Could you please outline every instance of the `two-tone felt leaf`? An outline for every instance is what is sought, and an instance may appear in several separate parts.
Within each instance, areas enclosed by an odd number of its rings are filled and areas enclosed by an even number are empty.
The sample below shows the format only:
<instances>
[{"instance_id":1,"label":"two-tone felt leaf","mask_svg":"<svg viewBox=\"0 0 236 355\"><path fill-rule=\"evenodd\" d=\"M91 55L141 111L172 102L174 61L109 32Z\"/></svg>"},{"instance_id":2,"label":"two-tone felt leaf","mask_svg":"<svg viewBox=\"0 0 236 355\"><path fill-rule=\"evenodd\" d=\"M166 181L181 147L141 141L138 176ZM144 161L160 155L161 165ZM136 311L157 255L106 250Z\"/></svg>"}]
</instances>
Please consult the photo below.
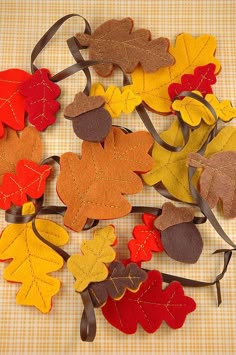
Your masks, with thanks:
<instances>
[{"instance_id":1,"label":"two-tone felt leaf","mask_svg":"<svg viewBox=\"0 0 236 355\"><path fill-rule=\"evenodd\" d=\"M127 290L129 290L133 292L137 292L142 282L146 280L147 276L146 272L139 268L136 263L131 263L125 266L119 261L113 261L109 267L109 275L107 279L101 282L95 283L91 283L88 288L90 296L92 300L94 307L102 307L106 302L109 296L113 299L121 299Z\"/></svg>"},{"instance_id":2,"label":"two-tone felt leaf","mask_svg":"<svg viewBox=\"0 0 236 355\"><path fill-rule=\"evenodd\" d=\"M99 95L103 97L105 101L104 107L110 114L112 118L116 118L120 116L122 112L126 114L133 112L136 107L141 104L142 100L140 96L136 94L129 88L124 87L122 92L118 87L114 86L110 86L105 90L101 83L96 83L92 85L90 95L92 96Z\"/></svg>"},{"instance_id":3,"label":"two-tone felt leaf","mask_svg":"<svg viewBox=\"0 0 236 355\"><path fill-rule=\"evenodd\" d=\"M50 73L48 69L43 68L36 71L28 80L21 84L20 89L21 94L26 97L25 108L28 114L28 118L29 122L35 126L38 131L44 131L47 127L55 122L56 118L55 116L59 109L61 104L55 100L60 94L60 90L59 86L50 80Z\"/></svg>"},{"instance_id":4,"label":"two-tone felt leaf","mask_svg":"<svg viewBox=\"0 0 236 355\"><path fill-rule=\"evenodd\" d=\"M0 72L0 139L4 134L4 125L11 127L13 129L18 131L23 129L25 125L25 98L21 95L20 91L20 87L22 83L26 81L30 76L30 74L22 70L18 69L11 69L4 71Z\"/></svg>"},{"instance_id":5,"label":"two-tone felt leaf","mask_svg":"<svg viewBox=\"0 0 236 355\"><path fill-rule=\"evenodd\" d=\"M59 292L62 283L56 278L47 274L59 270L63 265L63 258L43 242L37 238L32 228L32 222L25 224L12 224L6 227L3 231L0 240L0 257L1 261L10 261L10 264L5 268L3 276L5 280L13 282L21 283L21 287L16 297L16 302L21 305L34 306L44 313L48 313L52 305L52 297ZM52 221L40 219L36 219L36 228L43 238L55 245L60 246L66 244L69 237L66 231L60 226ZM30 210L23 207L23 214L27 214Z\"/></svg>"},{"instance_id":6,"label":"two-tone felt leaf","mask_svg":"<svg viewBox=\"0 0 236 355\"><path fill-rule=\"evenodd\" d=\"M92 282L98 282L102 281L106 279L108 275L108 269L106 265L107 263L111 263L115 258L116 254L112 247L116 242L116 238L113 226L109 226L102 228L95 231L93 240L87 240L82 242L81 249L83 255L79 254L75 254L70 257L67 262L67 266L69 271L73 274L76 280L74 287L77 292L82 292Z\"/></svg>"},{"instance_id":7,"label":"two-tone felt leaf","mask_svg":"<svg viewBox=\"0 0 236 355\"><path fill-rule=\"evenodd\" d=\"M157 217L154 215L146 213L142 215L142 217L144 224L135 226L133 230L133 239L129 240L128 246L131 255L130 257L131 261L135 262L144 261L149 261L152 257L152 252L161 252L164 250L161 242L160 235L159 231L155 228L154 223Z\"/></svg>"},{"instance_id":8,"label":"two-tone felt leaf","mask_svg":"<svg viewBox=\"0 0 236 355\"><path fill-rule=\"evenodd\" d=\"M216 64L215 75L220 71L220 63L214 56L216 48L216 41L214 37L210 35L202 35L196 38L192 37L190 34L184 33L177 36L175 46L170 46L169 52L175 57L175 64L169 67L159 69L153 73L146 73L140 66L136 68L132 74L132 82L131 89L137 94L141 96L143 101L148 107L157 112L166 113L171 112L171 105L172 101L169 96L168 89L171 83L181 83L181 77L185 74L193 73L194 69L197 67L205 65L209 63Z\"/></svg>"},{"instance_id":9,"label":"two-tone felt leaf","mask_svg":"<svg viewBox=\"0 0 236 355\"><path fill-rule=\"evenodd\" d=\"M176 282L173 282L162 291L162 279L161 274L157 271L153 270L153 271L148 272L147 280L142 284L138 292L134 293L127 291L126 292L122 299L117 301L110 298L102 309L103 314L109 323L121 331L127 334L132 334L136 332L138 324L140 324L146 332L151 333L155 332L164 320L172 329L177 329L183 326L187 315L195 310L196 304L192 298L185 296L184 291L180 283Z\"/></svg>"},{"instance_id":10,"label":"two-tone felt leaf","mask_svg":"<svg viewBox=\"0 0 236 355\"><path fill-rule=\"evenodd\" d=\"M101 25L90 35L83 33L77 33L74 37L79 41L80 45L89 47L89 55L91 60L103 61L108 63L98 64L94 66L96 73L104 77L111 75L116 64L118 64L122 69L128 73L131 73L137 66L140 63L143 69L148 72L152 72L162 67L171 66L174 62L174 58L168 53L169 39L161 37L151 41L151 34L149 30L143 29L132 31L133 27L133 20L130 18L125 18L121 20L114 20L114 19L107 21Z\"/></svg>"},{"instance_id":11,"label":"two-tone felt leaf","mask_svg":"<svg viewBox=\"0 0 236 355\"><path fill-rule=\"evenodd\" d=\"M61 168L57 183L57 191L60 198L67 207L67 210L64 217L64 224L74 230L81 231L88 218L95 219L108 219L121 217L129 213L132 207L123 194L134 194L142 190L143 183L138 173L150 170L153 166L153 160L148 153L153 143L151 135L147 132L138 132L126 134L120 129L113 127L103 144L86 142L82 142L82 159L73 153L66 153L61 156L60 163Z\"/></svg>"}]
</instances>

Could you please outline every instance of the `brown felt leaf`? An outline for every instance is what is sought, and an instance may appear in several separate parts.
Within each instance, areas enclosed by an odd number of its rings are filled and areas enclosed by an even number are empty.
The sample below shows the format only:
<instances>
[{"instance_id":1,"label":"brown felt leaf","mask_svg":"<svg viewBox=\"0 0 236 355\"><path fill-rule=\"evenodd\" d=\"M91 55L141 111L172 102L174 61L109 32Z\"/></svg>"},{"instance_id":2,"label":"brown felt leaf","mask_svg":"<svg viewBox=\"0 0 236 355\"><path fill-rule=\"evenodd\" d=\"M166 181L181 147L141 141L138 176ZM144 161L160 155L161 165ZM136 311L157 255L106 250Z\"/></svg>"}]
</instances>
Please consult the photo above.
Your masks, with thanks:
<instances>
[{"instance_id":1,"label":"brown felt leaf","mask_svg":"<svg viewBox=\"0 0 236 355\"><path fill-rule=\"evenodd\" d=\"M157 229L162 231L168 228L168 227L176 225L185 222L190 222L193 220L194 216L194 209L190 207L176 207L170 202L166 202L162 207L162 215L155 219L154 225Z\"/></svg>"},{"instance_id":2,"label":"brown felt leaf","mask_svg":"<svg viewBox=\"0 0 236 355\"><path fill-rule=\"evenodd\" d=\"M142 190L143 184L141 179L136 172L140 172L149 171L153 166L153 160L148 153L153 143L151 135L147 132L137 132L129 134L125 134L121 129L113 127L102 145L98 143L82 142L82 157L80 160L77 155L73 153L66 153L61 156L60 163L61 169L57 184L57 191L59 196L67 208L64 218L65 225L76 231L81 231L88 218L97 219L108 219L121 217L129 213L132 207L123 194L134 194Z\"/></svg>"},{"instance_id":3,"label":"brown felt leaf","mask_svg":"<svg viewBox=\"0 0 236 355\"><path fill-rule=\"evenodd\" d=\"M77 33L75 36L81 45L89 47L90 60L96 60L110 62L93 66L98 74L104 77L111 75L114 68L114 64L117 64L123 68L127 73L131 73L137 66L140 63L144 70L148 72L153 72L162 67L166 67L174 64L174 58L168 52L169 40L165 38L159 38L154 40L150 40L151 34L149 30L144 29L140 29L132 32L133 24L133 20L130 18L125 18L119 21L114 19L107 21L97 28L92 35L81 33Z\"/></svg>"},{"instance_id":4,"label":"brown felt leaf","mask_svg":"<svg viewBox=\"0 0 236 355\"><path fill-rule=\"evenodd\" d=\"M206 158L197 153L193 153L189 154L188 159L188 164L191 166L204 169L200 177L199 184L200 192L203 197L208 203L211 208L214 208L221 200L223 207L223 212L225 217L231 218L236 217L236 151L227 151L213 154L208 158Z\"/></svg>"},{"instance_id":5,"label":"brown felt leaf","mask_svg":"<svg viewBox=\"0 0 236 355\"><path fill-rule=\"evenodd\" d=\"M79 92L79 93L75 95L74 101L65 107L64 112L64 116L67 118L73 118L78 116L82 114L98 108L104 105L105 102L103 97L101 96L88 96L83 93L84 92Z\"/></svg>"},{"instance_id":6,"label":"brown felt leaf","mask_svg":"<svg viewBox=\"0 0 236 355\"><path fill-rule=\"evenodd\" d=\"M2 178L5 173L15 173L16 166L18 161L23 159L30 160L36 163L40 163L42 156L42 145L41 141L40 134L34 127L28 127L23 130L21 135L18 136L17 132L9 128L6 127L4 137L0 141L0 185L2 182Z\"/></svg>"},{"instance_id":7,"label":"brown felt leaf","mask_svg":"<svg viewBox=\"0 0 236 355\"><path fill-rule=\"evenodd\" d=\"M139 268L136 263L131 263L126 266L124 266L121 262L115 261L110 264L109 269L109 275L107 279L102 282L92 283L89 286L89 291L94 307L102 307L106 302L109 296L113 299L117 300L122 298L127 289L134 292L138 291L139 288L142 282L146 280L147 276L146 272Z\"/></svg>"}]
</instances>

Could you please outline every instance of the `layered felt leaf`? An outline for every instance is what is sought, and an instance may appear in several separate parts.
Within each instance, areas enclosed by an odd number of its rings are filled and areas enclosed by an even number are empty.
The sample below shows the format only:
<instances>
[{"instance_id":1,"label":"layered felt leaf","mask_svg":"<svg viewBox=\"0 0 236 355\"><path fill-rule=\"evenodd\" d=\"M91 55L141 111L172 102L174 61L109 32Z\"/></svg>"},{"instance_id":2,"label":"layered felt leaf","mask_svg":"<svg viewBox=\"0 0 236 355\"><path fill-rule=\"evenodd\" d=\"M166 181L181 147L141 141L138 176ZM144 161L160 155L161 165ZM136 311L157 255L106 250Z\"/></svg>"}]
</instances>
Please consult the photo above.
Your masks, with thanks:
<instances>
[{"instance_id":1,"label":"layered felt leaf","mask_svg":"<svg viewBox=\"0 0 236 355\"><path fill-rule=\"evenodd\" d=\"M56 119L55 115L60 108L60 104L55 100L60 94L60 90L59 86L50 80L50 74L49 70L44 68L36 71L28 80L21 84L20 89L20 93L27 98L25 102L25 108L28 113L28 118L29 122L35 126L37 130L41 131L45 130L48 126L53 124Z\"/></svg>"},{"instance_id":2,"label":"layered felt leaf","mask_svg":"<svg viewBox=\"0 0 236 355\"><path fill-rule=\"evenodd\" d=\"M14 205L20 206L27 202L27 196L30 196L32 198L37 198L41 197L45 190L46 178L50 175L51 171L51 167L47 165L40 166L32 161L26 160L20 160L17 164L15 174L10 173L6 173L3 177L2 183L0 187L0 208L5 209L5 210L11 207L11 204L16 204Z\"/></svg>"},{"instance_id":3,"label":"layered felt leaf","mask_svg":"<svg viewBox=\"0 0 236 355\"><path fill-rule=\"evenodd\" d=\"M154 222L157 217L151 214L143 214L142 217L144 225L138 225L134 227L133 232L133 236L134 238L129 241L128 246L131 254L130 258L132 262L147 261L152 258L152 252L161 252L164 250L161 242L160 235L159 231L154 227Z\"/></svg>"},{"instance_id":4,"label":"layered felt leaf","mask_svg":"<svg viewBox=\"0 0 236 355\"><path fill-rule=\"evenodd\" d=\"M52 305L52 297L59 292L61 284L59 280L54 277L48 275L48 273L59 270L63 265L63 258L48 246L37 238L32 229L32 222L25 224L12 224L5 228L0 239L0 259L3 261L11 261L4 271L4 279L22 284L16 298L17 303L23 305L34 306L44 313L48 313ZM62 227L51 221L40 219L36 219L36 228L43 238L58 246L63 245L68 242L68 234ZM28 214L28 206L25 210L23 207L23 214Z\"/></svg>"},{"instance_id":5,"label":"layered felt leaf","mask_svg":"<svg viewBox=\"0 0 236 355\"><path fill-rule=\"evenodd\" d=\"M202 66L211 63L216 65L215 74L219 73L220 67L220 62L213 56L216 48L216 41L214 37L210 35L202 35L196 38L192 37L190 34L184 33L177 36L175 47L170 46L169 52L175 57L175 64L169 67L161 68L153 73L146 73L140 66L136 68L132 74L132 79L133 83L130 88L136 93L141 96L145 104L153 110L158 112L167 113L171 111L171 100L168 93L168 87L173 83L180 83L182 75L192 73L196 67Z\"/></svg>"},{"instance_id":6,"label":"layered felt leaf","mask_svg":"<svg viewBox=\"0 0 236 355\"><path fill-rule=\"evenodd\" d=\"M92 85L90 94L91 96L99 95L103 97L105 101L105 105L104 107L110 114L113 119L120 116L122 112L128 114L134 111L135 107L139 105L142 101L141 97L133 92L130 88L124 88L122 92L118 87L114 86L108 87L106 91L100 83L96 83Z\"/></svg>"},{"instance_id":7,"label":"layered felt leaf","mask_svg":"<svg viewBox=\"0 0 236 355\"><path fill-rule=\"evenodd\" d=\"M90 59L108 63L98 64L94 66L95 69L98 74L105 77L111 75L114 68L114 64L117 64L125 70L126 72L131 73L140 62L145 71L152 72L162 67L174 64L174 58L168 53L169 41L165 38L160 38L150 41L151 35L150 31L144 29L140 29L132 32L133 24L133 20L130 18L125 18L119 21L113 19L105 22L96 29L92 35L84 34L86 33L77 33L74 37L79 41L80 45L89 47L89 51Z\"/></svg>"},{"instance_id":8,"label":"layered felt leaf","mask_svg":"<svg viewBox=\"0 0 236 355\"><path fill-rule=\"evenodd\" d=\"M91 283L88 288L94 307L99 307L103 306L106 302L109 296L113 299L121 299L127 289L135 293L139 288L142 282L146 280L146 272L139 268L136 263L131 263L126 266L124 266L121 262L115 261L110 264L109 269L109 275L107 279L101 282L95 283Z\"/></svg>"},{"instance_id":9,"label":"layered felt leaf","mask_svg":"<svg viewBox=\"0 0 236 355\"><path fill-rule=\"evenodd\" d=\"M99 229L94 232L94 239L92 240L83 241L81 248L83 255L77 254L72 255L67 261L67 265L69 270L74 276L76 280L74 287L77 292L81 292L92 282L98 282L102 281L106 279L108 275L108 269L105 263L111 263L115 259L116 253L112 247L116 242L116 238L113 226L109 226Z\"/></svg>"},{"instance_id":10,"label":"layered felt leaf","mask_svg":"<svg viewBox=\"0 0 236 355\"><path fill-rule=\"evenodd\" d=\"M82 147L82 158L80 159L73 153L66 153L61 156L60 164L61 168L60 174L57 183L57 191L59 196L67 208L64 218L65 225L74 230L80 231L86 222L87 218L104 219L117 218L125 215L129 213L131 209L131 205L122 194L134 194L142 190L143 184L141 179L136 172L142 172L150 170L153 166L153 160L148 153L153 143L153 139L148 132L138 132L126 134L120 129L113 127L109 134L105 140L103 145L96 143L83 142Z\"/></svg>"},{"instance_id":11,"label":"layered felt leaf","mask_svg":"<svg viewBox=\"0 0 236 355\"><path fill-rule=\"evenodd\" d=\"M136 332L139 323L147 333L154 333L160 326L163 320L173 329L177 329L183 326L187 315L195 310L196 304L192 298L185 296L184 291L180 283L176 282L171 283L166 289L162 290L162 279L161 274L157 271L153 270L153 271L148 272L148 278L141 286L138 292L134 293L127 291L122 299L117 301L109 298L106 304L102 309L103 314L109 323L126 334L132 334Z\"/></svg>"},{"instance_id":12,"label":"layered felt leaf","mask_svg":"<svg viewBox=\"0 0 236 355\"><path fill-rule=\"evenodd\" d=\"M4 125L6 125L17 131L23 129L25 125L24 119L25 113L25 98L21 95L20 90L20 85L30 77L30 74L22 70L18 69L11 69L4 71L0 72L0 135L0 139L4 134Z\"/></svg>"}]
</instances>

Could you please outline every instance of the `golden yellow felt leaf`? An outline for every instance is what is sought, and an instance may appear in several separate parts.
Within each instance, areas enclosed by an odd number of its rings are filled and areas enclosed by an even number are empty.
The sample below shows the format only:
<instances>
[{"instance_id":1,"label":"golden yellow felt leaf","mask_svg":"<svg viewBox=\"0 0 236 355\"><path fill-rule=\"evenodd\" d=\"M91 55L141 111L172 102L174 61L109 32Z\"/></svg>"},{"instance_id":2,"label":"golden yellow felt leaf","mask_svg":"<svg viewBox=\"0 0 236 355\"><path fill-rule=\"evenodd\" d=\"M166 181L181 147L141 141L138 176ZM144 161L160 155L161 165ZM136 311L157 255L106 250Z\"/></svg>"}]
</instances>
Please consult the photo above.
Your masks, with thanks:
<instances>
[{"instance_id":1,"label":"golden yellow felt leaf","mask_svg":"<svg viewBox=\"0 0 236 355\"><path fill-rule=\"evenodd\" d=\"M227 122L236 117L236 108L234 108L229 100L224 100L220 102L215 95L211 94L207 94L205 98L212 106L215 110L218 117L223 121Z\"/></svg>"},{"instance_id":2,"label":"golden yellow felt leaf","mask_svg":"<svg viewBox=\"0 0 236 355\"><path fill-rule=\"evenodd\" d=\"M114 227L110 226L105 227L95 231L93 240L82 241L81 250L84 255L77 254L73 255L68 259L67 263L68 269L74 276L76 280L74 287L77 292L81 292L92 282L97 282L102 281L106 279L108 275L108 269L105 263L111 263L115 258L116 254L114 250L111 246L116 242L116 237L114 231Z\"/></svg>"},{"instance_id":3,"label":"golden yellow felt leaf","mask_svg":"<svg viewBox=\"0 0 236 355\"><path fill-rule=\"evenodd\" d=\"M50 312L52 296L59 292L61 284L59 280L48 275L48 273L59 270L63 265L63 260L61 256L40 240L35 235L32 228L32 222L24 224L12 224L6 227L3 231L0 240L0 259L4 261L11 261L4 271L4 278L9 281L20 283L22 284L16 298L17 303L23 305L34 306L44 313ZM36 227L43 238L58 246L63 245L67 242L69 237L66 231L62 227L51 221L40 219L36 219ZM23 214L35 212L31 205L27 204L23 209Z\"/></svg>"},{"instance_id":4,"label":"golden yellow felt leaf","mask_svg":"<svg viewBox=\"0 0 236 355\"><path fill-rule=\"evenodd\" d=\"M104 98L105 102L104 108L109 112L112 118L116 118L120 116L121 112L128 114L132 112L135 108L137 106L142 102L142 98L138 95L133 92L130 87L124 87L122 91L116 86L109 86L106 91L101 83L96 83L92 85L90 96L101 96Z\"/></svg>"},{"instance_id":5,"label":"golden yellow felt leaf","mask_svg":"<svg viewBox=\"0 0 236 355\"><path fill-rule=\"evenodd\" d=\"M135 93L141 96L145 104L155 111L162 113L169 113L171 110L171 101L168 92L169 85L173 83L180 83L183 74L193 73L193 72L196 67L205 65L209 63L214 63L216 67L215 73L218 73L220 69L220 62L213 56L216 49L216 41L214 37L210 35L202 35L196 38L193 37L189 34L183 33L177 36L175 46L170 46L169 50L170 54L174 56L175 60L175 64L169 67L161 68L153 73L146 73L141 66L138 66L131 75L133 84L129 86Z\"/></svg>"},{"instance_id":6,"label":"golden yellow felt leaf","mask_svg":"<svg viewBox=\"0 0 236 355\"><path fill-rule=\"evenodd\" d=\"M231 126L227 126L227 127L222 128L213 140L208 144L204 156L208 157L218 152L229 151L235 151L236 149L236 127Z\"/></svg>"}]
</instances>

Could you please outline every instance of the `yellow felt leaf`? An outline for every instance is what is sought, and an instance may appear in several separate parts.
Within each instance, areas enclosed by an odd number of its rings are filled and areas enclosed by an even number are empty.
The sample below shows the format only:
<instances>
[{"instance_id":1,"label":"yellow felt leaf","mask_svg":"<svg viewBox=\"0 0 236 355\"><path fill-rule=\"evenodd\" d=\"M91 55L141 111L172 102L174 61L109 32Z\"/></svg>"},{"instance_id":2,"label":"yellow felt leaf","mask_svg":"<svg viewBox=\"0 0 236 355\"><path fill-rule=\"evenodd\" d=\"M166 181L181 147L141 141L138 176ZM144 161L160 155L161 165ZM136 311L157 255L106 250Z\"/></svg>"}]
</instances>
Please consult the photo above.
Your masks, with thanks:
<instances>
[{"instance_id":1,"label":"yellow felt leaf","mask_svg":"<svg viewBox=\"0 0 236 355\"><path fill-rule=\"evenodd\" d=\"M187 159L188 153L193 152L197 152L203 145L213 127L202 123L200 127L191 132L188 142L182 150L178 152L172 152L165 149L156 143L153 148L152 155L155 161L154 168L149 172L143 175L144 181L149 185L153 185L161 181L168 191L176 198L182 201L189 202L193 202L193 200L189 189ZM168 143L175 146L182 144L183 140L181 129L177 120L175 120L167 131L162 132L161 135L162 139Z\"/></svg>"},{"instance_id":2,"label":"yellow felt leaf","mask_svg":"<svg viewBox=\"0 0 236 355\"><path fill-rule=\"evenodd\" d=\"M67 264L69 270L74 276L76 280L74 287L77 292L81 292L88 286L90 282L97 282L102 281L106 279L108 275L108 269L105 264L112 262L115 258L116 254L114 250L111 246L115 244L116 238L113 226L108 226L103 228L102 228L95 231L93 240L85 241L82 243L81 248L83 255L77 254L73 255L68 259Z\"/></svg>"},{"instance_id":3,"label":"yellow felt leaf","mask_svg":"<svg viewBox=\"0 0 236 355\"><path fill-rule=\"evenodd\" d=\"M10 264L4 269L4 278L9 281L17 282L22 284L16 298L17 303L23 305L36 306L41 312L45 313L50 312L52 296L59 292L61 282L47 273L59 270L63 265L63 260L61 256L36 237L32 229L32 222L25 224L12 224L5 228L0 239L0 259L6 261L11 260ZM68 240L68 234L64 229L52 221L36 219L36 227L40 234L46 239L56 245L64 245ZM28 205L24 212L33 212L32 206Z\"/></svg>"},{"instance_id":4,"label":"yellow felt leaf","mask_svg":"<svg viewBox=\"0 0 236 355\"><path fill-rule=\"evenodd\" d=\"M226 122L227 122L236 117L236 108L234 108L229 100L224 100L220 102L215 95L211 94L207 94L205 98L212 106L215 110L218 117L222 120Z\"/></svg>"},{"instance_id":5,"label":"yellow felt leaf","mask_svg":"<svg viewBox=\"0 0 236 355\"><path fill-rule=\"evenodd\" d=\"M216 41L214 37L210 35L202 35L196 38L193 37L189 34L183 33L177 36L175 46L170 46L169 51L175 58L175 64L169 67L161 68L153 73L146 73L141 66L138 66L131 75L133 84L130 87L135 93L141 96L143 101L152 109L158 112L165 113L170 113L171 101L168 92L169 85L173 83L180 83L183 74L193 73L193 72L196 67L205 65L209 63L214 63L216 67L215 73L218 73L220 69L220 62L213 56L216 48Z\"/></svg>"},{"instance_id":6,"label":"yellow felt leaf","mask_svg":"<svg viewBox=\"0 0 236 355\"><path fill-rule=\"evenodd\" d=\"M122 93L119 87L111 86L105 91L104 87L100 83L96 83L92 85L90 96L101 96L104 98L105 102L104 108L109 112L112 118L120 117L121 112L128 114L132 112L142 101L141 97L133 92L129 87L124 87Z\"/></svg>"}]
</instances>

